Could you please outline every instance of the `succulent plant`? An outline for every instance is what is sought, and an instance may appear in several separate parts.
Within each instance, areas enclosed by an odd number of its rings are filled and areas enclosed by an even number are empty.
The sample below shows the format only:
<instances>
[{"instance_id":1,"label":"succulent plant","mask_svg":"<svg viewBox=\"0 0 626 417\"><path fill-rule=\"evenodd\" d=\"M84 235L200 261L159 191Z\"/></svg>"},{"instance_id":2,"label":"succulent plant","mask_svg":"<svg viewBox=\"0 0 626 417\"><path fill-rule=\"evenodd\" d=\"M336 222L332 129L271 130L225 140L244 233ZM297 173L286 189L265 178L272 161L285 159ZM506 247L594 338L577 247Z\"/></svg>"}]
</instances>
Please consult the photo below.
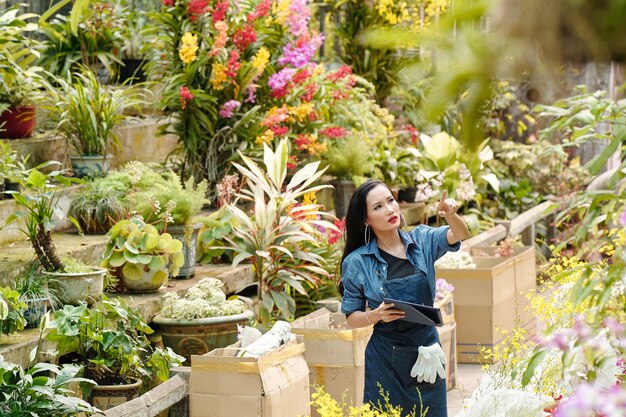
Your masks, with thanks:
<instances>
[{"instance_id":1,"label":"succulent plant","mask_svg":"<svg viewBox=\"0 0 626 417\"><path fill-rule=\"evenodd\" d=\"M103 256L102 267L114 269L119 268L126 279L135 280L141 279L143 271L158 271L152 280L157 280L168 274L176 276L184 263L184 256L182 250L182 242L174 238L168 233L159 233L156 227L143 221L140 217L135 217L128 220L123 220L114 225L109 232L109 239Z\"/></svg>"}]
</instances>

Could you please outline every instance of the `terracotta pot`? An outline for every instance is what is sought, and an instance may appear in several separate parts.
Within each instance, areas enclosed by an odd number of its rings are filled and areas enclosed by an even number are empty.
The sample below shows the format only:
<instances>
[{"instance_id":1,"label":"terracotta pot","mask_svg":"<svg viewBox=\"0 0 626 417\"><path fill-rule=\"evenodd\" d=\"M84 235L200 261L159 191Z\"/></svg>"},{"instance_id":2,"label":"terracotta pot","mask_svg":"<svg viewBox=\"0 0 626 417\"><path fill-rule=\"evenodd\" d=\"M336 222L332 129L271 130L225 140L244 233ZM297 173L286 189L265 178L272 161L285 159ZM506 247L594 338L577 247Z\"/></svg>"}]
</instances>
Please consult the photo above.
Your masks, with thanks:
<instances>
[{"instance_id":1,"label":"terracotta pot","mask_svg":"<svg viewBox=\"0 0 626 417\"><path fill-rule=\"evenodd\" d=\"M35 120L36 106L18 106L16 107L11 107L5 111L0 116L0 138L24 138L31 137L35 126Z\"/></svg>"}]
</instances>

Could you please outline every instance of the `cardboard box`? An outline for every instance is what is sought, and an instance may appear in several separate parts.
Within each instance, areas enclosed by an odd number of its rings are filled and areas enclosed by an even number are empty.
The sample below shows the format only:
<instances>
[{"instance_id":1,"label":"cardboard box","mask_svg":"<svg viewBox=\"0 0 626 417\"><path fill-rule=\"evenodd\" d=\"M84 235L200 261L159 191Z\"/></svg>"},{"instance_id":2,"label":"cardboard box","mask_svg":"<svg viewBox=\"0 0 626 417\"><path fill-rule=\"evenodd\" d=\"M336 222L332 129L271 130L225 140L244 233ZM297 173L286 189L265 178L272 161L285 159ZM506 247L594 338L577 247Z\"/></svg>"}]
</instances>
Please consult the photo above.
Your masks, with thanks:
<instances>
[{"instance_id":1,"label":"cardboard box","mask_svg":"<svg viewBox=\"0 0 626 417\"><path fill-rule=\"evenodd\" d=\"M457 383L457 374L458 370L456 348L456 323L452 322L453 323L448 323L441 327L437 327L440 341L442 348L446 355L448 362L446 366L446 387L448 391L456 387Z\"/></svg>"},{"instance_id":2,"label":"cardboard box","mask_svg":"<svg viewBox=\"0 0 626 417\"><path fill-rule=\"evenodd\" d=\"M536 318L526 309L529 303L523 293L535 287L534 249L530 247L518 248L511 257L504 258L490 257L474 257L477 269L448 269L436 268L436 277L445 279L455 287L454 296L456 326L458 363L477 363L479 355L479 345L490 349L502 341L501 330L509 330L518 325L526 329L530 338L536 333ZM484 252L493 253L494 248L480 247Z\"/></svg>"},{"instance_id":3,"label":"cardboard box","mask_svg":"<svg viewBox=\"0 0 626 417\"><path fill-rule=\"evenodd\" d=\"M454 298L452 293L448 293L444 299L434 302L434 307L440 308L444 325L453 323L455 322L454 311Z\"/></svg>"},{"instance_id":4,"label":"cardboard box","mask_svg":"<svg viewBox=\"0 0 626 417\"><path fill-rule=\"evenodd\" d=\"M189 411L190 417L256 417L292 417L309 415L310 411L309 371L304 356L304 342L294 340L258 358L243 358L237 357L239 342L226 348L216 349L202 356L196 355L191 356L192 363L190 380Z\"/></svg>"},{"instance_id":5,"label":"cardboard box","mask_svg":"<svg viewBox=\"0 0 626 417\"><path fill-rule=\"evenodd\" d=\"M350 330L347 326L345 315L340 313L333 313L325 309L321 309L300 318L292 323L292 332L303 336L305 345L305 356L310 372L310 383L324 386L324 390L340 403L345 393L346 406L359 406L363 403L365 350L373 330L373 326ZM317 412L313 408L312 415L317 416Z\"/></svg>"}]
</instances>

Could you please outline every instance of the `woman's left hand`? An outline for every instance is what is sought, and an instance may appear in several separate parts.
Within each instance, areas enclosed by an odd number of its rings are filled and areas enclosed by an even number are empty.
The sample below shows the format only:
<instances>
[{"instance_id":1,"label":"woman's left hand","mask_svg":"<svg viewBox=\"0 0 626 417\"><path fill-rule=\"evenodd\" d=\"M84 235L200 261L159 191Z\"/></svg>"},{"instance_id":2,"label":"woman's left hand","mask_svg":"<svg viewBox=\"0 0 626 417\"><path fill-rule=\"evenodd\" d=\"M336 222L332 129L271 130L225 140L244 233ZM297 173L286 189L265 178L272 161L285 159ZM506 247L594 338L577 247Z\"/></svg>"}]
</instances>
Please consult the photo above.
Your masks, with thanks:
<instances>
[{"instance_id":1,"label":"woman's left hand","mask_svg":"<svg viewBox=\"0 0 626 417\"><path fill-rule=\"evenodd\" d=\"M445 218L450 215L456 213L458 206L457 202L452 198L447 198L447 192L448 191L444 190L438 206L438 216Z\"/></svg>"}]
</instances>

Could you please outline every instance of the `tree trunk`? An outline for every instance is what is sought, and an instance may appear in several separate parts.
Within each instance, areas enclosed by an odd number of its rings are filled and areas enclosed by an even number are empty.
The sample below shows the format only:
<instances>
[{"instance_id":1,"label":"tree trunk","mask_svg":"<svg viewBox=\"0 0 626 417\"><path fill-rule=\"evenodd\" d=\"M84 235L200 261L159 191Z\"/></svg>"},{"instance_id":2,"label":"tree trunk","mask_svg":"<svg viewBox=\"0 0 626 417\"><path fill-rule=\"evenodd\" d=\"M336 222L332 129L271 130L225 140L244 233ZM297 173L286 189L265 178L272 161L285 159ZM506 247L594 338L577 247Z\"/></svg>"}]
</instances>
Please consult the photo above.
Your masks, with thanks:
<instances>
[{"instance_id":1,"label":"tree trunk","mask_svg":"<svg viewBox=\"0 0 626 417\"><path fill-rule=\"evenodd\" d=\"M53 241L52 242L50 231L44 231L43 226L40 226L38 231L37 238L38 244L46 257L50 267L52 268L51 272L54 271L64 271L64 267L56 251ZM44 264L44 268L48 269L47 268Z\"/></svg>"}]
</instances>

